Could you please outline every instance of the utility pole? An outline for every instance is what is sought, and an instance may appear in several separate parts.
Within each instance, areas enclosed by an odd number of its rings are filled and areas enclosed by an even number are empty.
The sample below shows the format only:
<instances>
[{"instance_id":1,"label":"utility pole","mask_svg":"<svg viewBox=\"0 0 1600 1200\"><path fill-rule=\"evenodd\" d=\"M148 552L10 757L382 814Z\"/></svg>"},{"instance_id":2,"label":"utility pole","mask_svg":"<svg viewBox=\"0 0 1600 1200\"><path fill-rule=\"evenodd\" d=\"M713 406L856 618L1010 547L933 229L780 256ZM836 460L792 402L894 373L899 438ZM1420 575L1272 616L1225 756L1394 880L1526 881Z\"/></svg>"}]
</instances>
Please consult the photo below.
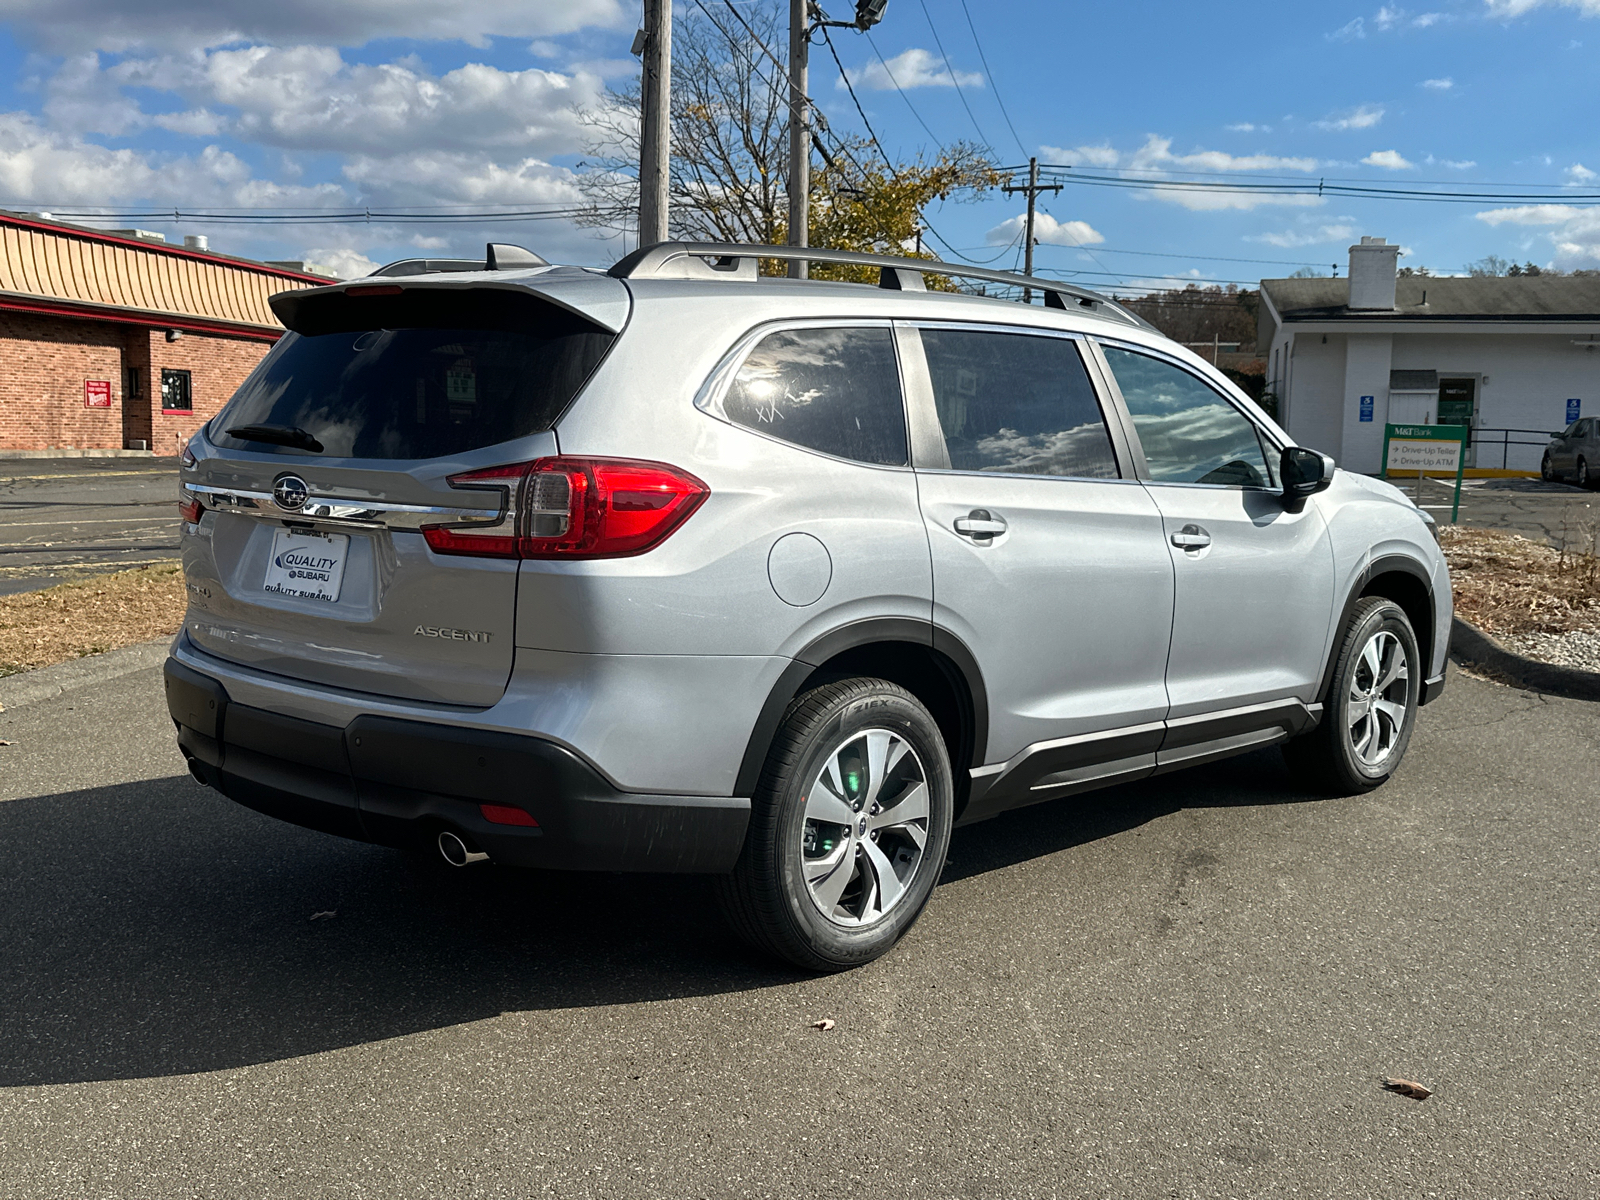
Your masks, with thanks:
<instances>
[{"instance_id":1,"label":"utility pole","mask_svg":"<svg viewBox=\"0 0 1600 1200\"><path fill-rule=\"evenodd\" d=\"M808 244L808 219L810 136L808 113L809 0L790 0L789 72L790 94L789 100L790 138L788 185L788 245L805 248ZM788 265L788 277L803 279L808 278L808 263L791 260Z\"/></svg>"},{"instance_id":2,"label":"utility pole","mask_svg":"<svg viewBox=\"0 0 1600 1200\"><path fill-rule=\"evenodd\" d=\"M641 54L643 63L642 94L642 118L639 172L640 191L638 225L638 247L643 247L667 240L668 234L670 152L671 0L644 0L644 27L635 40L635 52Z\"/></svg>"},{"instance_id":3,"label":"utility pole","mask_svg":"<svg viewBox=\"0 0 1600 1200\"><path fill-rule=\"evenodd\" d=\"M1029 179L1026 187L1009 185L1002 189L1005 194L1026 193L1027 205L1025 224L1024 275L1033 275L1033 260L1036 199L1041 192L1049 191L1059 193L1063 185L1039 185L1037 157L1029 159ZM1031 289L1024 288L1024 303L1031 303Z\"/></svg>"}]
</instances>

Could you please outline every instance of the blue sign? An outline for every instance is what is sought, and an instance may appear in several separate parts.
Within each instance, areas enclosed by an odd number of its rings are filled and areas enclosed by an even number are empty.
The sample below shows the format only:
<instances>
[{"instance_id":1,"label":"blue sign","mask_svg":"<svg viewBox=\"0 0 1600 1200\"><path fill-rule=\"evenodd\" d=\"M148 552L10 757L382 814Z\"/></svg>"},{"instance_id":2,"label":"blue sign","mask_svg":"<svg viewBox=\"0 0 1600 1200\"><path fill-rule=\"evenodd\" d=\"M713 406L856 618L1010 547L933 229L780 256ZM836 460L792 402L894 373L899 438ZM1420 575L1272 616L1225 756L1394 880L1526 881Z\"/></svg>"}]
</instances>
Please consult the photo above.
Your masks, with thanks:
<instances>
[{"instance_id":1,"label":"blue sign","mask_svg":"<svg viewBox=\"0 0 1600 1200\"><path fill-rule=\"evenodd\" d=\"M1369 395L1359 397L1359 421L1369 423L1374 421L1374 396Z\"/></svg>"},{"instance_id":2,"label":"blue sign","mask_svg":"<svg viewBox=\"0 0 1600 1200\"><path fill-rule=\"evenodd\" d=\"M1580 418L1581 399L1577 398L1569 398L1566 402L1566 420L1569 425Z\"/></svg>"}]
</instances>

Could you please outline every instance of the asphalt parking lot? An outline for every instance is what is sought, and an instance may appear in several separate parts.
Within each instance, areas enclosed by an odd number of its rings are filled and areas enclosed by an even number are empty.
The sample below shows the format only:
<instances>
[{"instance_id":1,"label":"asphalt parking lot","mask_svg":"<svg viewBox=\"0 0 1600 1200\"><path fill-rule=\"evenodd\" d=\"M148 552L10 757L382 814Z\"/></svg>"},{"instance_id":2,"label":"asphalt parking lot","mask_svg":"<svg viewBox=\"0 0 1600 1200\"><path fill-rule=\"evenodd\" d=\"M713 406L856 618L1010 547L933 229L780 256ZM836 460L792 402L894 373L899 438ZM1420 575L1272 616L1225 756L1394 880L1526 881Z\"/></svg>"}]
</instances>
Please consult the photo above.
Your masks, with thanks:
<instances>
[{"instance_id":1,"label":"asphalt parking lot","mask_svg":"<svg viewBox=\"0 0 1600 1200\"><path fill-rule=\"evenodd\" d=\"M0 595L36 589L89 574L178 558L179 520L176 509L177 459L108 458L104 459L0 459Z\"/></svg>"},{"instance_id":2,"label":"asphalt parking lot","mask_svg":"<svg viewBox=\"0 0 1600 1200\"><path fill-rule=\"evenodd\" d=\"M0 833L0 1197L788 1197L1593 1196L1600 1193L1600 808L1594 800L1595 709L1457 676L1423 718L1399 778L1367 798L1319 802L1299 793L1275 752L1018 813L957 833L947 875L922 922L886 960L844 976L810 978L751 957L721 927L700 880L445 869L272 822L199 787L182 773L153 665L25 704L27 677L0 682ZM1437 1093L1421 1103L1379 1090L1380 1074L1418 1079Z\"/></svg>"}]
</instances>

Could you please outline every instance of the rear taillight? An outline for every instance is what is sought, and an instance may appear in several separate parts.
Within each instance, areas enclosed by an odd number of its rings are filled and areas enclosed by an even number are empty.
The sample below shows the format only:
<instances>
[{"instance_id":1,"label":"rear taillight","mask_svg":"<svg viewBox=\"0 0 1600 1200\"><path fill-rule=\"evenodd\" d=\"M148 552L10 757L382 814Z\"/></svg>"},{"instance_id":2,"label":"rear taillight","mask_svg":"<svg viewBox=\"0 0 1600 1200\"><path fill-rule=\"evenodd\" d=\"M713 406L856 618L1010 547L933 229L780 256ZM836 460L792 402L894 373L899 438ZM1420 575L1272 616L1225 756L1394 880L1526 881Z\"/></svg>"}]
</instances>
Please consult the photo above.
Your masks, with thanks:
<instances>
[{"instance_id":1,"label":"rear taillight","mask_svg":"<svg viewBox=\"0 0 1600 1200\"><path fill-rule=\"evenodd\" d=\"M184 491L181 496L178 506L180 515L187 524L199 524L204 510L199 499Z\"/></svg>"},{"instance_id":2,"label":"rear taillight","mask_svg":"<svg viewBox=\"0 0 1600 1200\"><path fill-rule=\"evenodd\" d=\"M562 456L450 476L448 483L457 488L487 488L501 484L503 519L494 525L423 527L427 544L437 553L527 559L619 557L643 553L663 541L696 510L710 492L704 482L676 468L656 462Z\"/></svg>"}]
</instances>

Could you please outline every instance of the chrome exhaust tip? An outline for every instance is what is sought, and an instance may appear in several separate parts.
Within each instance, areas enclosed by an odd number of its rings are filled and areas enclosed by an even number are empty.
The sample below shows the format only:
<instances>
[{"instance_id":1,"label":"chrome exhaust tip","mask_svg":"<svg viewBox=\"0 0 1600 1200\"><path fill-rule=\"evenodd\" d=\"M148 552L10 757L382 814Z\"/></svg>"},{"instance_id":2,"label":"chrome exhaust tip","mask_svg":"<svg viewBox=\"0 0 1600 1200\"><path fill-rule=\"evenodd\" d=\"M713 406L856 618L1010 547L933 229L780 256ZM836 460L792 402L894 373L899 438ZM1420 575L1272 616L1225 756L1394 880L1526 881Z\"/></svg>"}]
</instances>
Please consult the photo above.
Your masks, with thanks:
<instances>
[{"instance_id":1,"label":"chrome exhaust tip","mask_svg":"<svg viewBox=\"0 0 1600 1200\"><path fill-rule=\"evenodd\" d=\"M460 836L452 831L446 830L439 833L437 843L440 853L447 863L455 867L464 867L476 863L489 861L489 854L474 849Z\"/></svg>"}]
</instances>

